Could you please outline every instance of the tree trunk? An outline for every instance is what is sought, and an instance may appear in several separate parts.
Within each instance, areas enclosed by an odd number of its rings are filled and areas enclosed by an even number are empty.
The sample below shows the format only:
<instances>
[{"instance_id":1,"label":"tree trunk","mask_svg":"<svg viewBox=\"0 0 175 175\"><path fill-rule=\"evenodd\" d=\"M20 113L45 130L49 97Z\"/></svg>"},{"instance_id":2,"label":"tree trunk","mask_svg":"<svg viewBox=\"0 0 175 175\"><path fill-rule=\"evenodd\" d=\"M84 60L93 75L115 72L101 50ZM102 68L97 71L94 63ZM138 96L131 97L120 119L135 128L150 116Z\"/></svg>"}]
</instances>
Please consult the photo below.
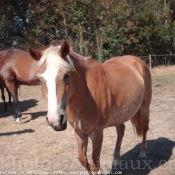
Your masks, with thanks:
<instances>
[{"instance_id":1,"label":"tree trunk","mask_svg":"<svg viewBox=\"0 0 175 175\"><path fill-rule=\"evenodd\" d=\"M81 25L79 23L79 46L80 52L83 56L84 54L84 45L83 47L84 43L83 33L83 29Z\"/></svg>"},{"instance_id":2,"label":"tree trunk","mask_svg":"<svg viewBox=\"0 0 175 175\"><path fill-rule=\"evenodd\" d=\"M96 38L96 43L98 51L98 60L101 64L103 60L103 43L102 36L100 36L100 35L97 31L95 32Z\"/></svg>"}]
</instances>

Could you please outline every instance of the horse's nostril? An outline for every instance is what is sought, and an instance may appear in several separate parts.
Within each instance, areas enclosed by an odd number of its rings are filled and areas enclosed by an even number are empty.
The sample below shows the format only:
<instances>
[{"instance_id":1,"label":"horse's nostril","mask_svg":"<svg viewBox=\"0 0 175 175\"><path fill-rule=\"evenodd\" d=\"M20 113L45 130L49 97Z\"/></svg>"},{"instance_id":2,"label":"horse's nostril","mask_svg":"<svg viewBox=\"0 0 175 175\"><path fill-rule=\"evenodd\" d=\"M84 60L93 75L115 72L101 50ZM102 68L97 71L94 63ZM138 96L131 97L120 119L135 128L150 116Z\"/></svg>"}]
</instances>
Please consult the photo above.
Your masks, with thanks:
<instances>
[{"instance_id":1,"label":"horse's nostril","mask_svg":"<svg viewBox=\"0 0 175 175\"><path fill-rule=\"evenodd\" d=\"M60 115L59 118L59 122L62 123L63 123L64 115Z\"/></svg>"}]
</instances>

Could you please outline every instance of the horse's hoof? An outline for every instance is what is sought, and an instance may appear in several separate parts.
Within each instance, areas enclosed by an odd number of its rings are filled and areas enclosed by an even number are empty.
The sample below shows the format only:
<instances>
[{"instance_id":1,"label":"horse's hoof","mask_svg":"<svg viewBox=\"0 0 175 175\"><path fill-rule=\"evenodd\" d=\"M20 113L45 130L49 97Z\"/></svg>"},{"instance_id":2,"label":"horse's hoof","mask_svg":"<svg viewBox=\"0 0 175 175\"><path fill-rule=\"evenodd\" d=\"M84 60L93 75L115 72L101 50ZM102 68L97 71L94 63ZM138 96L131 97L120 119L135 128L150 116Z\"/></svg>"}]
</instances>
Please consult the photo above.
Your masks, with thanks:
<instances>
[{"instance_id":1,"label":"horse's hoof","mask_svg":"<svg viewBox=\"0 0 175 175\"><path fill-rule=\"evenodd\" d=\"M122 162L118 159L114 159L116 160L113 160L112 165L112 169L116 169L120 164Z\"/></svg>"},{"instance_id":2,"label":"horse's hoof","mask_svg":"<svg viewBox=\"0 0 175 175\"><path fill-rule=\"evenodd\" d=\"M146 153L143 151L141 151L139 155L140 158L147 158Z\"/></svg>"},{"instance_id":3,"label":"horse's hoof","mask_svg":"<svg viewBox=\"0 0 175 175\"><path fill-rule=\"evenodd\" d=\"M16 121L16 123L21 123L21 122L20 118L17 118Z\"/></svg>"},{"instance_id":4,"label":"horse's hoof","mask_svg":"<svg viewBox=\"0 0 175 175\"><path fill-rule=\"evenodd\" d=\"M102 169L100 168L98 172L96 173L99 175L104 175L104 173Z\"/></svg>"},{"instance_id":5,"label":"horse's hoof","mask_svg":"<svg viewBox=\"0 0 175 175\"><path fill-rule=\"evenodd\" d=\"M14 115L13 114L12 119L16 121L17 117L18 116Z\"/></svg>"}]
</instances>

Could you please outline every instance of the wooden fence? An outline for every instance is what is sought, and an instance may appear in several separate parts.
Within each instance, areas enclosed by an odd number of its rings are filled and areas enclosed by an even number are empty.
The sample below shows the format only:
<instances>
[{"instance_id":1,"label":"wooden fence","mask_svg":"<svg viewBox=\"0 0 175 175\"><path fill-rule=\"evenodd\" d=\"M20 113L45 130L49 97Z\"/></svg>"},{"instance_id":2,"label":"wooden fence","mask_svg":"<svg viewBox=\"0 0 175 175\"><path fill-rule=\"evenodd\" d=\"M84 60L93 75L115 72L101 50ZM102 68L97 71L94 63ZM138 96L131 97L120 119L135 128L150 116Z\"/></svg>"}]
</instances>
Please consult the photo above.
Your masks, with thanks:
<instances>
[{"instance_id":1,"label":"wooden fence","mask_svg":"<svg viewBox=\"0 0 175 175\"><path fill-rule=\"evenodd\" d=\"M171 54L157 55L153 55L149 54L148 56L140 56L140 58L142 58L150 67L151 68L158 66L164 65L165 66L174 65L175 63L175 54Z\"/></svg>"}]
</instances>

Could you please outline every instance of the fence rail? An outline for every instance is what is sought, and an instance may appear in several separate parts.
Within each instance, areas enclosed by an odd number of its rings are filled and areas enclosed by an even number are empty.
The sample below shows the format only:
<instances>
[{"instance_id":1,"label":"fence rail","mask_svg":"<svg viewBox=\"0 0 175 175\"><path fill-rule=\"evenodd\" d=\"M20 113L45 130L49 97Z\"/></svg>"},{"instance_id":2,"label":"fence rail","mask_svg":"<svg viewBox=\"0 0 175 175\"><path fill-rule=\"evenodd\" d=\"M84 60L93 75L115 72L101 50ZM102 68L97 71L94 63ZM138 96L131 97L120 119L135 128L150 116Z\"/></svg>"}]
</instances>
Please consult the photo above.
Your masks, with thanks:
<instances>
[{"instance_id":1,"label":"fence rail","mask_svg":"<svg viewBox=\"0 0 175 175\"><path fill-rule=\"evenodd\" d=\"M140 58L144 60L151 68L154 67L162 65L168 66L170 65L174 65L175 63L175 54L169 54L157 55L153 55L149 54L148 56L140 56Z\"/></svg>"}]
</instances>

